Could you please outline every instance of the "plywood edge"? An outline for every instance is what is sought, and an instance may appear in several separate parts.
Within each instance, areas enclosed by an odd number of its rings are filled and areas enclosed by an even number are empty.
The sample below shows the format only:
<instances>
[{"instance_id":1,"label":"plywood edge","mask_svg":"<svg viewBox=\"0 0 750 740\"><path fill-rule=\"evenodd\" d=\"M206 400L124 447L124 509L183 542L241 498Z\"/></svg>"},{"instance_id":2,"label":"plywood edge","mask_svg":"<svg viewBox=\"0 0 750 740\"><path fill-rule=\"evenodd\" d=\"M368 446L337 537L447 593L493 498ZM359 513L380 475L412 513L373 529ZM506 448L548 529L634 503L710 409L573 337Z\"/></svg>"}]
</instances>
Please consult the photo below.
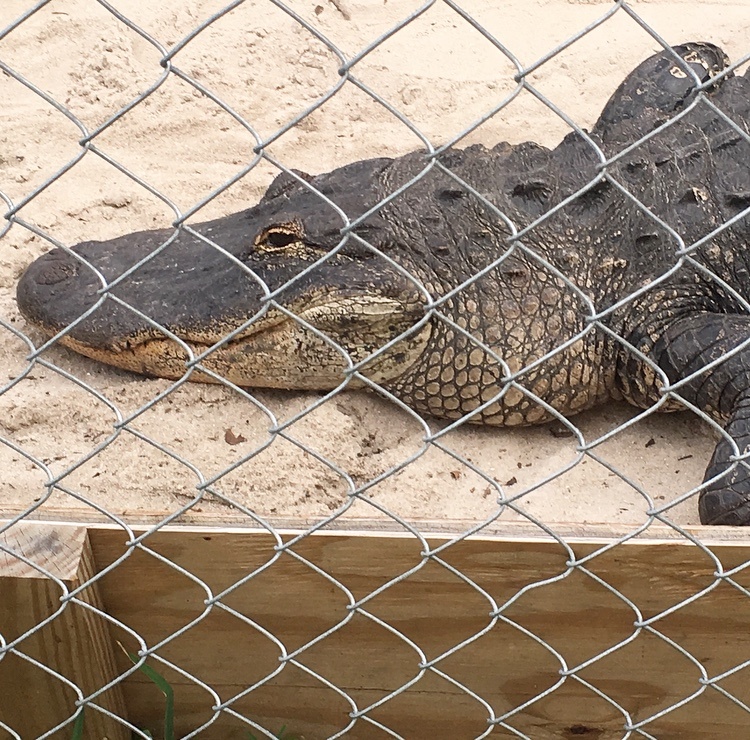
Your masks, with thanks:
<instances>
[{"instance_id":1,"label":"plywood edge","mask_svg":"<svg viewBox=\"0 0 750 740\"><path fill-rule=\"evenodd\" d=\"M682 544L690 546L697 542L706 547L727 545L748 547L750 558L750 528L693 525L676 528L654 522L648 527L564 522L546 524L547 531L529 522L500 522L488 524L476 533L477 522L461 520L414 520L408 524L424 538L449 540L472 533L470 538L476 541L563 541L569 544L585 543L606 545L617 542L647 544ZM414 534L395 522L381 519L343 519L330 522L321 528L319 519L274 518L265 520L271 529L285 540L310 532L314 536L328 537L333 536L403 538L414 539ZM152 530L162 533L190 533L211 535L228 534L269 534L269 530L253 522L216 517L197 523L173 523L159 526L158 522L140 521L126 525L137 536ZM85 540L86 531L121 532L127 538L127 530L115 523L98 521L66 521L53 518L19 523L16 527L29 530L21 538L28 537L37 548L45 542L44 537L51 530L57 532L56 537L65 537L71 544ZM0 518L0 531L7 522ZM0 574L3 561L0 551Z\"/></svg>"},{"instance_id":2,"label":"plywood edge","mask_svg":"<svg viewBox=\"0 0 750 740\"><path fill-rule=\"evenodd\" d=\"M700 644L700 657L711 676L749 656L750 640L745 634L744 594L731 587L708 589L715 580L715 560L665 528L609 549L598 542L617 543L608 527L601 540L581 536L577 527L566 525L579 543L568 549L552 538L532 537L533 527L507 524L500 534L456 542L447 534L426 534L428 548L451 544L440 552L441 563L424 562L424 542L405 532L346 530L309 533L291 545L294 555L277 557L277 538L266 530L241 528L165 527L143 538L144 552L135 551L102 579L102 595L111 613L153 645L203 614L206 591L184 576L189 572L215 594L255 573L252 579L221 598L231 609L270 630L289 651L306 644L346 618L350 605L343 591L367 602L346 625L305 651L301 662L362 704L368 695L381 696L417 674L419 656L391 632L364 615L365 610L421 646L430 660L465 637L480 634L489 624L491 607L488 594L503 606L503 616L549 643L573 667L596 655L603 656L580 673L628 707L636 719L648 718L702 687L696 665L644 628L630 647L637 619L666 615L656 626L688 651ZM500 619L489 632L442 661L438 667L492 703L498 713L520 705L560 679L560 663L536 641ZM276 668L281 654L277 643L258 636L248 623L219 608L188 634L170 641L162 656L226 696L234 696ZM566 728L589 728L600 737L621 737L622 714L573 678L560 690L533 703L511 722L530 737L568 737ZM414 718L446 710L441 719L447 736L461 735L462 688L429 674L398 700L372 714L393 728L414 727ZM320 681L290 664L278 678L248 696L245 710L271 730L279 724L274 706L292 718L301 690L312 696ZM715 729L730 738L746 727L746 716L729 716L718 693L708 692L706 698L655 723L655 736L677 736L693 728L700 737ZM309 715L311 737L324 736L323 723L345 722L348 709L338 693L321 691ZM124 554L129 533L112 526L90 529L92 549L101 568ZM146 677L135 674L125 683L133 718L145 726L158 721ZM705 536L717 536L723 567L736 567L750 558L747 540L736 541L731 530L695 529ZM207 717L206 698L190 689L195 680L174 672L169 679L179 688L187 717ZM669 609L692 600L703 589L707 594L669 619ZM570 567L571 551L576 559L587 558L586 570ZM281 530L285 543L301 530ZM340 590L321 577L320 570L341 585ZM618 642L623 647L610 657L605 652ZM243 653L253 660L226 659ZM706 625L711 625L711 640L705 640Z\"/></svg>"}]
</instances>

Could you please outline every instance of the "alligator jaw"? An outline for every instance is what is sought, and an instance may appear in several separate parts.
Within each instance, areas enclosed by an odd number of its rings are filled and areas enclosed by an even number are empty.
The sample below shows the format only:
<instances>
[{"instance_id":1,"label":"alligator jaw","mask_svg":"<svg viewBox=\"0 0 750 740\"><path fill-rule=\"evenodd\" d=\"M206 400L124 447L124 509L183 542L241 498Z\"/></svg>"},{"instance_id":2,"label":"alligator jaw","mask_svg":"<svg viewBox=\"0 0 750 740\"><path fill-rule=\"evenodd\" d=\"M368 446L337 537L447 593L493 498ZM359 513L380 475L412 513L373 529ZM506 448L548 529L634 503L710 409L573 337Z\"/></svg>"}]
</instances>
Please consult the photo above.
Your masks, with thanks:
<instances>
[{"instance_id":1,"label":"alligator jaw","mask_svg":"<svg viewBox=\"0 0 750 740\"><path fill-rule=\"evenodd\" d=\"M218 344L199 364L207 373L195 368L189 379L202 382L222 382L215 374L238 386L323 391L334 389L344 381L352 365L366 360L382 345L395 338L394 327L405 335L392 348L362 365L362 373L375 383L392 380L407 370L421 355L431 335L431 327L428 322L411 330L415 320L398 301L380 297L357 303L338 297L293 311L271 308L229 339L222 342L209 332L183 334L176 331L177 342L155 328L146 329L138 336L107 346L92 346L67 333L60 337L61 344L92 359L143 375L179 379L184 376L191 358L180 342L189 347L195 358ZM347 337L337 337L333 330L345 315L347 319ZM365 384L355 376L348 382L351 388L361 387Z\"/></svg>"}]
</instances>

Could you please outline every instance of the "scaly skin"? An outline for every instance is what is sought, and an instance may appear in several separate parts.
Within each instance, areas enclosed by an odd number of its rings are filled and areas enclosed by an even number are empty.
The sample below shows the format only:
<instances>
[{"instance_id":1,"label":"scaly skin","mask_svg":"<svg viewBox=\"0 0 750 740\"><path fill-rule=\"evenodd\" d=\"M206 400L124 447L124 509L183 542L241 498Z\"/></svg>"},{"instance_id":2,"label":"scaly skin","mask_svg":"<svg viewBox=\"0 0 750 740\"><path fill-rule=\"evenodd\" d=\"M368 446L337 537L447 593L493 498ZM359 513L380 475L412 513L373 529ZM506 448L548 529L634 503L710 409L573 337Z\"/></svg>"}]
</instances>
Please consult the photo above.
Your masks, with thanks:
<instances>
[{"instance_id":1,"label":"scaly skin","mask_svg":"<svg viewBox=\"0 0 750 740\"><path fill-rule=\"evenodd\" d=\"M687 44L647 59L620 85L587 139L572 133L553 151L530 143L447 151L432 163L421 153L355 163L318 177L282 174L257 206L246 211L187 229L144 232L101 243L85 242L68 253L56 249L31 265L18 284L18 304L24 316L50 336L65 330L58 341L86 355L137 372L173 378L183 377L188 348L197 354L218 343L201 365L239 385L326 390L337 387L349 371L351 387L373 379L419 413L491 424L518 425L542 422L557 414L571 415L612 398L623 398L643 408L658 402L674 383L680 396L728 426L706 474L708 485L700 504L702 522L750 524L750 475L731 459L734 443L743 452L750 443L750 353L743 348L706 371L706 364L739 347L750 335L750 279L745 249L748 227L744 218L689 251L676 270L678 249L693 244L750 206L750 144L744 136L750 120L750 79L726 75L709 86L703 95L734 119L731 127L702 99L696 99L694 78L706 83L728 63L721 50L706 44ZM608 166L602 177L597 147L610 158L675 115L689 109L684 117ZM173 237L167 247L100 298L97 291ZM682 407L671 393L662 410ZM392 200L383 201L407 182L412 184ZM128 305L150 317L153 325L128 309ZM512 234L534 225L518 240ZM211 380L198 370L193 379Z\"/></svg>"}]
</instances>

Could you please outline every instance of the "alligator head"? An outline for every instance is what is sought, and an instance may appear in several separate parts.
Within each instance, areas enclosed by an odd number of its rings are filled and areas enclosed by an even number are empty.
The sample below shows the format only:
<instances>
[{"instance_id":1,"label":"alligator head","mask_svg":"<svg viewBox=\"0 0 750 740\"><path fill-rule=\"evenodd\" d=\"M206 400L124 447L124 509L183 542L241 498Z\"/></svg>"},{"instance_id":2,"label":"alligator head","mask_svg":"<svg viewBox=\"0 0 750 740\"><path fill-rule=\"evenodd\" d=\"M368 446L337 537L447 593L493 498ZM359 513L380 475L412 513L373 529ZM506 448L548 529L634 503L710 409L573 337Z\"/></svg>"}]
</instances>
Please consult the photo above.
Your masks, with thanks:
<instances>
[{"instance_id":1,"label":"alligator head","mask_svg":"<svg viewBox=\"0 0 750 740\"><path fill-rule=\"evenodd\" d=\"M365 374L378 382L404 370L412 355L417 356L430 334L430 325L424 321L424 290L378 250L388 250L393 240L392 230L377 211L342 235L342 228L377 204L376 179L391 160L383 159L355 163L314 179L300 173L279 175L257 206L231 216L193 226L136 233L103 242L85 242L68 251L56 248L32 264L22 276L16 293L20 310L29 321L79 353L125 369L149 375L178 378L185 374L185 361L210 349L192 379L209 380L211 371L244 386L329 390L344 381L343 370L366 359L379 348L394 343L362 368Z\"/></svg>"}]
</instances>

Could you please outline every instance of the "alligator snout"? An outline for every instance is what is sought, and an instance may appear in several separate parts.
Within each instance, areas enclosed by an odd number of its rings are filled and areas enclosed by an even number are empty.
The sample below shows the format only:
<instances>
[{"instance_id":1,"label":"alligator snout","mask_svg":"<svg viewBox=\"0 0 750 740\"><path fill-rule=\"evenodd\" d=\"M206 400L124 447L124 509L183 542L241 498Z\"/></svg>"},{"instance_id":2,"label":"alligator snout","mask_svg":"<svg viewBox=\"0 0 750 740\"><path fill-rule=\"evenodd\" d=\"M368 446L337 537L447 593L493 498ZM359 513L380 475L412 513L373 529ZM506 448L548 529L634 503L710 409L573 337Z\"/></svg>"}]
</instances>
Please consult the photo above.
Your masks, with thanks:
<instances>
[{"instance_id":1,"label":"alligator snout","mask_svg":"<svg viewBox=\"0 0 750 740\"><path fill-rule=\"evenodd\" d=\"M18 285L17 298L19 309L28 320L50 334L56 333L80 317L97 299L96 292L102 281L96 281L95 273L84 265L71 254L62 249L55 248L31 264L24 273Z\"/></svg>"},{"instance_id":2,"label":"alligator snout","mask_svg":"<svg viewBox=\"0 0 750 740\"><path fill-rule=\"evenodd\" d=\"M77 277L79 270L79 264L71 255L60 249L54 249L33 265L37 269L29 270L28 283L43 286L52 286L63 281Z\"/></svg>"}]
</instances>

